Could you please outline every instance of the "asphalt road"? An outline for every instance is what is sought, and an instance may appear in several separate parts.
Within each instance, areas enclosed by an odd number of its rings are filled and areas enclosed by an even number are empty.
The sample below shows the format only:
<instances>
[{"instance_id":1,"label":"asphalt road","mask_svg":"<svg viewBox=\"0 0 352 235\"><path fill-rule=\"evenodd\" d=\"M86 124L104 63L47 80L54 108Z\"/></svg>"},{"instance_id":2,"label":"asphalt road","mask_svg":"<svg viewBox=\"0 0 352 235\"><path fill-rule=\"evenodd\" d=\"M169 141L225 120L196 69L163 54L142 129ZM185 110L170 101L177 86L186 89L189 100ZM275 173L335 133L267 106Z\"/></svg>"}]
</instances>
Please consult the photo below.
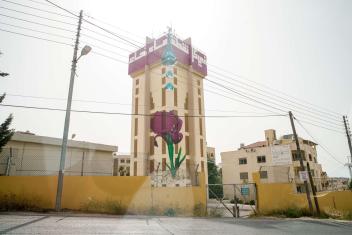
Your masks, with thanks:
<instances>
[{"instance_id":1,"label":"asphalt road","mask_svg":"<svg viewBox=\"0 0 352 235\"><path fill-rule=\"evenodd\" d=\"M318 235L326 234L352 234L352 223L331 220L291 219L244 219L222 218L201 218L157 217L135 216L123 216L125 217L93 215L88 216L82 215L67 216L50 214L42 215L6 214L0 214L0 233L19 234L242 234L320 234Z\"/></svg>"}]
</instances>

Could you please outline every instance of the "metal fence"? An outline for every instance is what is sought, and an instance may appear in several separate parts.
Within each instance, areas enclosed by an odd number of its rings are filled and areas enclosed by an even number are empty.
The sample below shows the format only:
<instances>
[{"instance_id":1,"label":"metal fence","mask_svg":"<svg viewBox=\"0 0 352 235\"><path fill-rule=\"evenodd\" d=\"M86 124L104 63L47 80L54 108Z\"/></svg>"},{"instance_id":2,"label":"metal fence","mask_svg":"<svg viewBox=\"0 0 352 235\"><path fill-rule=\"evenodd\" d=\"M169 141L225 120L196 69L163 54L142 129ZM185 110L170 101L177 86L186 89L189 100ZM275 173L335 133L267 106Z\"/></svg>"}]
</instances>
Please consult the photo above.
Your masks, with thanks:
<instances>
[{"instance_id":1,"label":"metal fence","mask_svg":"<svg viewBox=\"0 0 352 235\"><path fill-rule=\"evenodd\" d=\"M60 149L23 148L4 148L0 154L0 175L58 175L60 160ZM112 175L113 167L113 159L111 155L107 154L106 155L98 154L93 150L86 150L68 149L65 164L65 175Z\"/></svg>"}]
</instances>

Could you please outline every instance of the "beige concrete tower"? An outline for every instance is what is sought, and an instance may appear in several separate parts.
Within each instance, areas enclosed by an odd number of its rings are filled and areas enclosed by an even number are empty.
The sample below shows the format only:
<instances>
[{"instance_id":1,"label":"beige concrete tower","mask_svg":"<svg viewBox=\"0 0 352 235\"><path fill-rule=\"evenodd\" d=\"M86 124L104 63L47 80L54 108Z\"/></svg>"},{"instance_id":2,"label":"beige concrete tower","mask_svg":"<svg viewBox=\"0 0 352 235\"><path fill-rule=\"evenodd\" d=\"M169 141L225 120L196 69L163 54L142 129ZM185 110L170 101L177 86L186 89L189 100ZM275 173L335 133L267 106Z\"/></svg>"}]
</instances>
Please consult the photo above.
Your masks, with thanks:
<instances>
[{"instance_id":1,"label":"beige concrete tower","mask_svg":"<svg viewBox=\"0 0 352 235\"><path fill-rule=\"evenodd\" d=\"M182 163L178 171L179 179L184 179L175 184L180 186L197 183L197 172L207 172L206 143L204 109L203 78L207 75L206 56L198 50L192 47L191 43L191 39L181 40L169 33L158 39L146 38L146 45L129 56L129 74L133 79L132 112L137 115L132 116L131 141L131 175L139 176L164 174L169 170L167 165L170 165L166 143L162 138L154 138L155 134L150 127L150 123L154 113L158 111L174 111L183 122L181 132L183 136L182 140L175 146L175 155L182 149L182 155L186 154L186 158ZM166 50L170 50L177 62L171 67L164 63ZM173 77L168 76L167 71L173 71ZM155 140L158 146L153 145Z\"/></svg>"}]
</instances>

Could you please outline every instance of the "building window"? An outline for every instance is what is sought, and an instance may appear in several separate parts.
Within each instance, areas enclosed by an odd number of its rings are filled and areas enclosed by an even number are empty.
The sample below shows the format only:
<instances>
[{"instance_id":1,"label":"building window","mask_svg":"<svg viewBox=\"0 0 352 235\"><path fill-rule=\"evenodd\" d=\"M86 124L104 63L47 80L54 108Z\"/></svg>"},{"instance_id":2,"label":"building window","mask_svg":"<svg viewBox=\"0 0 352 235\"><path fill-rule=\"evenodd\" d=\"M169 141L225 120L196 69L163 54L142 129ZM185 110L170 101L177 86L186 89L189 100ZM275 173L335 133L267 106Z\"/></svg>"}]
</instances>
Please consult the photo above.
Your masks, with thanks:
<instances>
[{"instance_id":1,"label":"building window","mask_svg":"<svg viewBox=\"0 0 352 235\"><path fill-rule=\"evenodd\" d=\"M136 137L138 134L138 118L135 118L135 126L134 124L135 128L134 131L135 129L134 134Z\"/></svg>"},{"instance_id":2,"label":"building window","mask_svg":"<svg viewBox=\"0 0 352 235\"><path fill-rule=\"evenodd\" d=\"M293 150L292 153L292 159L293 161L297 161L301 160L299 158L298 152L295 150ZM302 156L304 161L306 161L305 153L302 149L301 152L301 156Z\"/></svg>"},{"instance_id":3,"label":"building window","mask_svg":"<svg viewBox=\"0 0 352 235\"><path fill-rule=\"evenodd\" d=\"M165 74L166 68L164 66L162 69L162 74Z\"/></svg>"},{"instance_id":4,"label":"building window","mask_svg":"<svg viewBox=\"0 0 352 235\"><path fill-rule=\"evenodd\" d=\"M163 87L162 89L162 106L165 106L166 104L166 91Z\"/></svg>"},{"instance_id":5,"label":"building window","mask_svg":"<svg viewBox=\"0 0 352 235\"><path fill-rule=\"evenodd\" d=\"M121 159L121 163L125 163L125 160L123 159Z\"/></svg>"},{"instance_id":6,"label":"building window","mask_svg":"<svg viewBox=\"0 0 352 235\"><path fill-rule=\"evenodd\" d=\"M312 155L310 154L308 154L309 158L309 161L312 161Z\"/></svg>"},{"instance_id":7,"label":"building window","mask_svg":"<svg viewBox=\"0 0 352 235\"><path fill-rule=\"evenodd\" d=\"M190 154L189 147L189 136L185 136L185 141L186 155L189 155Z\"/></svg>"},{"instance_id":8,"label":"building window","mask_svg":"<svg viewBox=\"0 0 352 235\"><path fill-rule=\"evenodd\" d=\"M135 98L135 114L138 114L138 98Z\"/></svg>"},{"instance_id":9,"label":"building window","mask_svg":"<svg viewBox=\"0 0 352 235\"><path fill-rule=\"evenodd\" d=\"M201 90L202 89L198 88L198 93L199 97L201 94Z\"/></svg>"},{"instance_id":10,"label":"building window","mask_svg":"<svg viewBox=\"0 0 352 235\"><path fill-rule=\"evenodd\" d=\"M240 179L243 180L248 180L248 172L240 172Z\"/></svg>"},{"instance_id":11,"label":"building window","mask_svg":"<svg viewBox=\"0 0 352 235\"><path fill-rule=\"evenodd\" d=\"M186 159L186 176L189 177L190 171L190 160L188 159Z\"/></svg>"},{"instance_id":12,"label":"building window","mask_svg":"<svg viewBox=\"0 0 352 235\"><path fill-rule=\"evenodd\" d=\"M200 149L201 157L205 156L204 155L203 156L204 152L203 148L204 150L203 145L203 139L200 139Z\"/></svg>"},{"instance_id":13,"label":"building window","mask_svg":"<svg viewBox=\"0 0 352 235\"><path fill-rule=\"evenodd\" d=\"M177 85L177 77L174 77L174 85Z\"/></svg>"},{"instance_id":14,"label":"building window","mask_svg":"<svg viewBox=\"0 0 352 235\"><path fill-rule=\"evenodd\" d=\"M134 153L134 158L138 157L137 156L137 139L135 139L134 142L134 152L133 155Z\"/></svg>"},{"instance_id":15,"label":"building window","mask_svg":"<svg viewBox=\"0 0 352 235\"><path fill-rule=\"evenodd\" d=\"M264 156L257 156L257 163L265 163L266 161L266 157Z\"/></svg>"},{"instance_id":16,"label":"building window","mask_svg":"<svg viewBox=\"0 0 352 235\"><path fill-rule=\"evenodd\" d=\"M135 160L134 165L134 176L137 176L137 163Z\"/></svg>"},{"instance_id":17,"label":"building window","mask_svg":"<svg viewBox=\"0 0 352 235\"><path fill-rule=\"evenodd\" d=\"M177 106L178 105L177 100L177 88L174 88L174 106Z\"/></svg>"},{"instance_id":18,"label":"building window","mask_svg":"<svg viewBox=\"0 0 352 235\"><path fill-rule=\"evenodd\" d=\"M179 148L178 144L179 143L175 144L175 154L178 154L178 148Z\"/></svg>"},{"instance_id":19,"label":"building window","mask_svg":"<svg viewBox=\"0 0 352 235\"><path fill-rule=\"evenodd\" d=\"M166 78L164 77L162 77L162 84L163 86L166 82Z\"/></svg>"},{"instance_id":20,"label":"building window","mask_svg":"<svg viewBox=\"0 0 352 235\"><path fill-rule=\"evenodd\" d=\"M202 120L202 118L199 118L199 123L200 135L203 135Z\"/></svg>"},{"instance_id":21,"label":"building window","mask_svg":"<svg viewBox=\"0 0 352 235\"><path fill-rule=\"evenodd\" d=\"M162 158L162 171L166 171L166 158Z\"/></svg>"},{"instance_id":22,"label":"building window","mask_svg":"<svg viewBox=\"0 0 352 235\"><path fill-rule=\"evenodd\" d=\"M197 80L197 85L200 86L200 80Z\"/></svg>"},{"instance_id":23,"label":"building window","mask_svg":"<svg viewBox=\"0 0 352 235\"><path fill-rule=\"evenodd\" d=\"M130 160L126 160L126 163L130 163Z\"/></svg>"},{"instance_id":24,"label":"building window","mask_svg":"<svg viewBox=\"0 0 352 235\"><path fill-rule=\"evenodd\" d=\"M268 178L268 174L267 171L262 171L258 172L260 173L260 178L263 179L267 179Z\"/></svg>"},{"instance_id":25,"label":"building window","mask_svg":"<svg viewBox=\"0 0 352 235\"><path fill-rule=\"evenodd\" d=\"M201 172L202 172L206 171L204 169L204 161L201 161Z\"/></svg>"},{"instance_id":26,"label":"building window","mask_svg":"<svg viewBox=\"0 0 352 235\"><path fill-rule=\"evenodd\" d=\"M239 165L243 165L247 164L247 158L239 158Z\"/></svg>"},{"instance_id":27,"label":"building window","mask_svg":"<svg viewBox=\"0 0 352 235\"><path fill-rule=\"evenodd\" d=\"M150 167L149 172L152 173L154 172L154 160L150 160Z\"/></svg>"},{"instance_id":28,"label":"building window","mask_svg":"<svg viewBox=\"0 0 352 235\"><path fill-rule=\"evenodd\" d=\"M150 136L150 147L149 145L150 149L150 155L154 155L154 142L155 140L153 136Z\"/></svg>"},{"instance_id":29,"label":"building window","mask_svg":"<svg viewBox=\"0 0 352 235\"><path fill-rule=\"evenodd\" d=\"M184 115L185 121L185 132L188 132L189 131L189 127L188 123L189 119L188 114L186 114Z\"/></svg>"},{"instance_id":30,"label":"building window","mask_svg":"<svg viewBox=\"0 0 352 235\"><path fill-rule=\"evenodd\" d=\"M139 91L139 88L136 88L135 93L135 95L138 95Z\"/></svg>"},{"instance_id":31,"label":"building window","mask_svg":"<svg viewBox=\"0 0 352 235\"><path fill-rule=\"evenodd\" d=\"M173 69L175 75L177 75L177 68L175 66Z\"/></svg>"},{"instance_id":32,"label":"building window","mask_svg":"<svg viewBox=\"0 0 352 235\"><path fill-rule=\"evenodd\" d=\"M135 81L136 87L139 83L139 79L136 79L136 83Z\"/></svg>"},{"instance_id":33,"label":"building window","mask_svg":"<svg viewBox=\"0 0 352 235\"><path fill-rule=\"evenodd\" d=\"M199 112L200 116L202 113L202 107L201 98L198 98Z\"/></svg>"}]
</instances>

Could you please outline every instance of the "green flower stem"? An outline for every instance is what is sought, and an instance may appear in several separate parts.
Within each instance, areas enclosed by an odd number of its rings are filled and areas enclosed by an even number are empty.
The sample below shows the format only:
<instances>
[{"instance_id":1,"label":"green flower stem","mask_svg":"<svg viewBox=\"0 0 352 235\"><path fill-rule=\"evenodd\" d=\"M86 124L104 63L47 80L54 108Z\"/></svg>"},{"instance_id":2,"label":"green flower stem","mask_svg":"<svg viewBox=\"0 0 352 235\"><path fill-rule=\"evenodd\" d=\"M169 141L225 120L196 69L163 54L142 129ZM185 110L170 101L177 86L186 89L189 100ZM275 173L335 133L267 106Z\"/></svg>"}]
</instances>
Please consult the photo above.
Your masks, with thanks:
<instances>
[{"instance_id":1,"label":"green flower stem","mask_svg":"<svg viewBox=\"0 0 352 235\"><path fill-rule=\"evenodd\" d=\"M172 140L170 143L169 140L167 144L168 148L168 152L170 163L171 173L174 178L176 175L176 171L174 163L174 155L173 157L174 150L174 146Z\"/></svg>"}]
</instances>

